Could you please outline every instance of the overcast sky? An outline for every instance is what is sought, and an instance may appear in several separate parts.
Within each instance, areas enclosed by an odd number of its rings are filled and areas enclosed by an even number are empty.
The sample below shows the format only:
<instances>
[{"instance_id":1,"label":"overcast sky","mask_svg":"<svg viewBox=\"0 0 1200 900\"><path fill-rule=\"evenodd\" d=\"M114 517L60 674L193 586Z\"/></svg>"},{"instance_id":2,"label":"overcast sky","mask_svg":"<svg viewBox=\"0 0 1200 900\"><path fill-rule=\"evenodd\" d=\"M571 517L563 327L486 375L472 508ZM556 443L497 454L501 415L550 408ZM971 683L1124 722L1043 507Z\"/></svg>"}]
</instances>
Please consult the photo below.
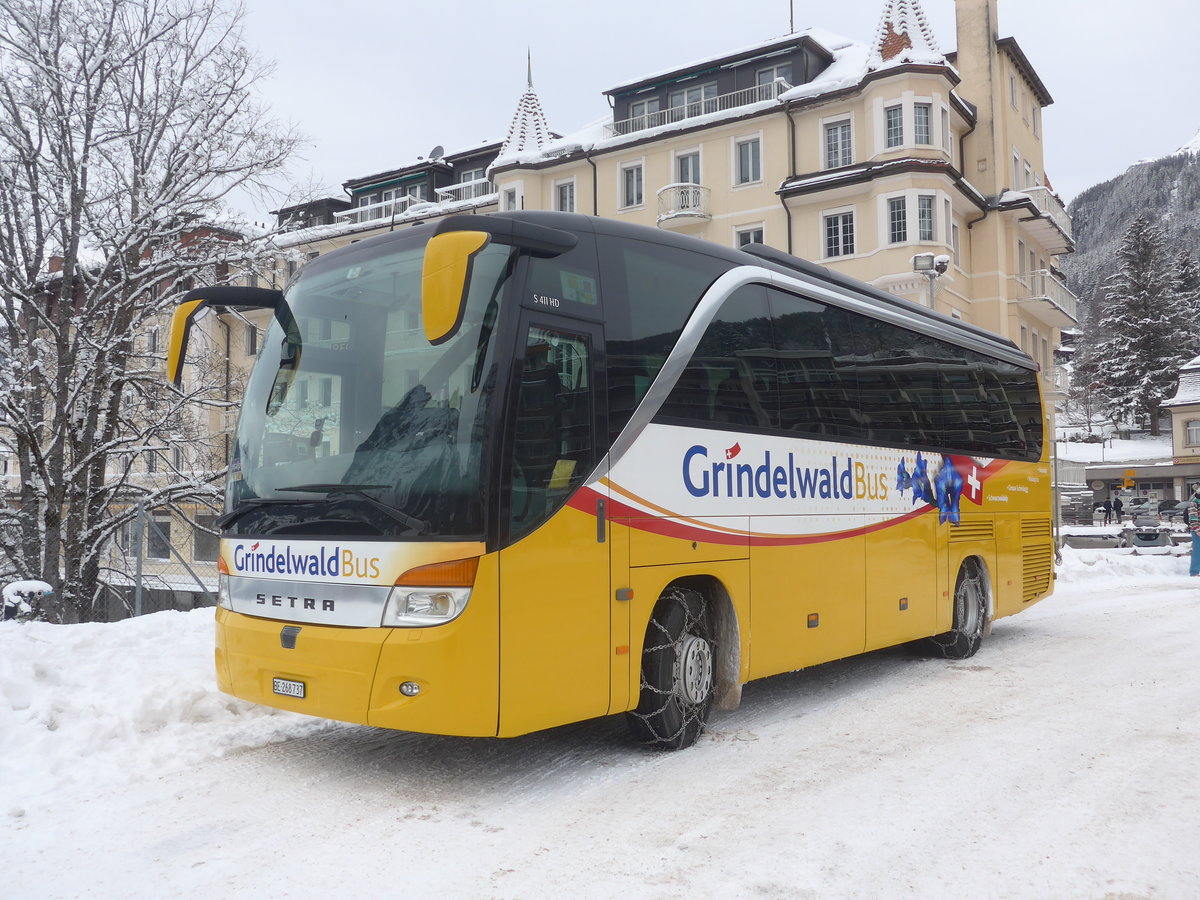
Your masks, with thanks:
<instances>
[{"instance_id":1,"label":"overcast sky","mask_svg":"<svg viewBox=\"0 0 1200 900\"><path fill-rule=\"evenodd\" d=\"M343 181L405 165L439 144L452 151L505 136L526 77L526 47L532 52L534 82L552 130L568 134L606 114L604 90L633 78L784 35L789 31L789 0L607 0L585 3L568 0L442 0L340 0L332 4L298 0L247 0L247 41L277 66L262 95L277 117L295 124L311 141L295 170L296 182L314 181L338 195ZM1200 29L1200 2L1194 0L999 0L1000 35L1015 37L1056 102L1044 112L1048 178L1067 202L1083 188L1117 175L1137 160L1169 154L1200 132L1200 54L1194 45ZM794 0L796 30L814 26L866 43L874 36L884 0L847 0L834 4ZM923 6L942 51L955 48L954 0L924 0Z\"/></svg>"}]
</instances>

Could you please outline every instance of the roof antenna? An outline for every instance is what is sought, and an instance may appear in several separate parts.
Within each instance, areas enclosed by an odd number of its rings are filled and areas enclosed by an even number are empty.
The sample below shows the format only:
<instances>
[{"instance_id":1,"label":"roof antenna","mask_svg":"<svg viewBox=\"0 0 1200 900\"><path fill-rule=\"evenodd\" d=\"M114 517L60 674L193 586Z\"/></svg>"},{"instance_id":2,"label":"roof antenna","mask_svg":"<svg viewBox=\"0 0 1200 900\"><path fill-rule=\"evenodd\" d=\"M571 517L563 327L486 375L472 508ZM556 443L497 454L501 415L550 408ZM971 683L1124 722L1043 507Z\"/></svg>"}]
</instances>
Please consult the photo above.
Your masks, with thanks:
<instances>
[{"instance_id":1,"label":"roof antenna","mask_svg":"<svg viewBox=\"0 0 1200 900\"><path fill-rule=\"evenodd\" d=\"M532 89L531 51L530 48L527 44L527 87Z\"/></svg>"},{"instance_id":2,"label":"roof antenna","mask_svg":"<svg viewBox=\"0 0 1200 900\"><path fill-rule=\"evenodd\" d=\"M795 34L794 19L794 0L789 0L789 34Z\"/></svg>"}]
</instances>

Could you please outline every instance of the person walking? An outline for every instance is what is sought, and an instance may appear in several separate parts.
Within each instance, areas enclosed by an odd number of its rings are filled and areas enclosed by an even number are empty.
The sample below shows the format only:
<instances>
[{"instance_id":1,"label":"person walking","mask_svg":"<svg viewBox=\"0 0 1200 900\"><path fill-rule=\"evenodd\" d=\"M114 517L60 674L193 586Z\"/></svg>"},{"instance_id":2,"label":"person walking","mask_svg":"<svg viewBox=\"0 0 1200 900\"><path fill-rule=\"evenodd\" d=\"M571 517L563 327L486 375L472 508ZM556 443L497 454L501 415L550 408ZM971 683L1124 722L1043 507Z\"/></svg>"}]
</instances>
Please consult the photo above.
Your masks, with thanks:
<instances>
[{"instance_id":1,"label":"person walking","mask_svg":"<svg viewBox=\"0 0 1200 900\"><path fill-rule=\"evenodd\" d=\"M1194 577L1200 576L1200 484L1194 486L1191 501L1186 511L1186 521L1191 533L1191 546L1190 575Z\"/></svg>"},{"instance_id":2,"label":"person walking","mask_svg":"<svg viewBox=\"0 0 1200 900\"><path fill-rule=\"evenodd\" d=\"M1111 500L1106 499L1101 506L1104 516L1104 524L1107 525L1111 524L1113 508Z\"/></svg>"},{"instance_id":3,"label":"person walking","mask_svg":"<svg viewBox=\"0 0 1200 900\"><path fill-rule=\"evenodd\" d=\"M1118 525L1121 521L1122 512L1124 504L1119 495L1112 500L1112 506Z\"/></svg>"}]
</instances>

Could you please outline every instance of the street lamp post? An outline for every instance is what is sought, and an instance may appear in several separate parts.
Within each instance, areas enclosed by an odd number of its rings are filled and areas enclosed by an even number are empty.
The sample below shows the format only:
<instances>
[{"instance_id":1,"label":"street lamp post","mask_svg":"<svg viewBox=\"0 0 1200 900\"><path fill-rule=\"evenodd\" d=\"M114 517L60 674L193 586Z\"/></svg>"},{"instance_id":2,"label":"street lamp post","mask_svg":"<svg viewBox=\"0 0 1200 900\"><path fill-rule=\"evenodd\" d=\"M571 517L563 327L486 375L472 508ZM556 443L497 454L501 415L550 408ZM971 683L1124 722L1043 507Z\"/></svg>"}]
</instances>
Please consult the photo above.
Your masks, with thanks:
<instances>
[{"instance_id":1,"label":"street lamp post","mask_svg":"<svg viewBox=\"0 0 1200 900\"><path fill-rule=\"evenodd\" d=\"M926 277L928 281L928 304L931 309L935 309L936 279L947 270L949 263L949 258L945 256L936 256L932 253L915 254L912 258L913 271Z\"/></svg>"}]
</instances>

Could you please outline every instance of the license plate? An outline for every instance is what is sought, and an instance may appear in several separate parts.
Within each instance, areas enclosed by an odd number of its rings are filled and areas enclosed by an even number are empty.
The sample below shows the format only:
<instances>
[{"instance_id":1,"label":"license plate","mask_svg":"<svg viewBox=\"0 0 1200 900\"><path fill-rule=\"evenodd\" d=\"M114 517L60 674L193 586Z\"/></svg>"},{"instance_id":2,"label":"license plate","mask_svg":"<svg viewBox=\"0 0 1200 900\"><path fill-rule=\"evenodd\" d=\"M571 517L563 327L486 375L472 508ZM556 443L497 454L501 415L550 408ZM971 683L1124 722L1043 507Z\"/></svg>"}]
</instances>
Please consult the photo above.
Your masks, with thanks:
<instances>
[{"instance_id":1,"label":"license plate","mask_svg":"<svg viewBox=\"0 0 1200 900\"><path fill-rule=\"evenodd\" d=\"M276 694L298 698L305 698L305 683L303 682L279 678L273 678L273 692Z\"/></svg>"}]
</instances>

